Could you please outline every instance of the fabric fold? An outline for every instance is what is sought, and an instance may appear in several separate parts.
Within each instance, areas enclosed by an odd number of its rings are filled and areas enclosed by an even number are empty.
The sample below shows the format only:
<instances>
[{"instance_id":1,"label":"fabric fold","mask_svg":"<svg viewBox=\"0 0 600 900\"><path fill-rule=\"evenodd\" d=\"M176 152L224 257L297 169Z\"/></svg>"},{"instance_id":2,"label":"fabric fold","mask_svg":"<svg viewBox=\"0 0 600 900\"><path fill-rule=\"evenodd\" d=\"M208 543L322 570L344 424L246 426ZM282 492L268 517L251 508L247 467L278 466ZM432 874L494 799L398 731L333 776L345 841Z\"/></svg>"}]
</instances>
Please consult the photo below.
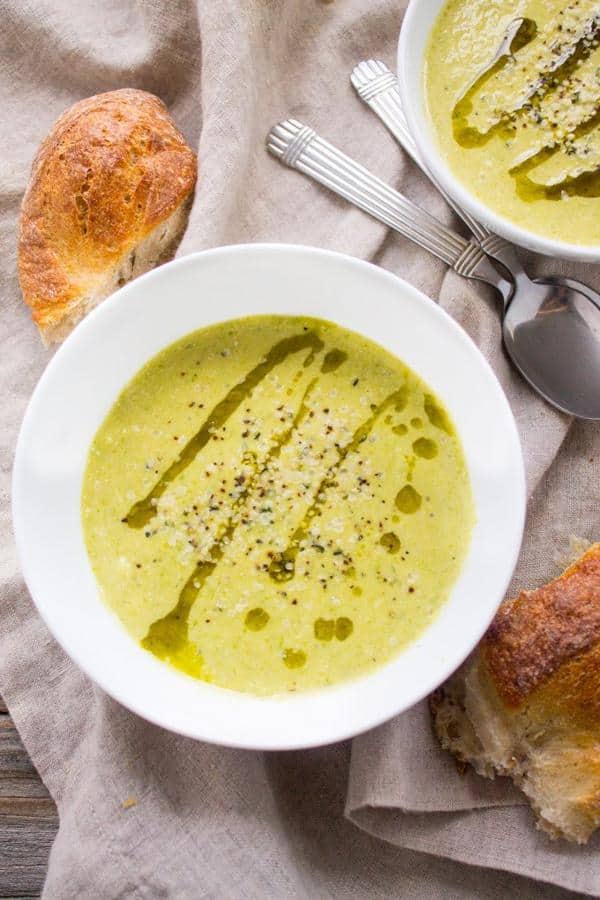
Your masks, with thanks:
<instances>
[{"instance_id":1,"label":"fabric fold","mask_svg":"<svg viewBox=\"0 0 600 900\"><path fill-rule=\"evenodd\" d=\"M597 861L600 844L596 838L585 848L571 845L566 847L551 843L545 834L535 830L530 811L522 806L458 812L439 812L427 815L411 815L394 808L365 806L353 812L352 821L373 835L403 847L451 859L467 865L511 872L516 871L515 854L519 857L518 872L538 881L538 887L546 891L551 884L597 897L598 885Z\"/></svg>"},{"instance_id":2,"label":"fabric fold","mask_svg":"<svg viewBox=\"0 0 600 900\"><path fill-rule=\"evenodd\" d=\"M510 590L537 585L555 573L572 533L591 538L598 526L598 429L566 419L535 396L509 365L501 350L498 311L491 293L449 274L437 260L269 157L264 148L265 133L277 121L291 115L303 120L445 222L454 221L449 209L351 90L348 74L360 59L379 56L393 66L403 4L390 0L225 0L197 4L192 0L96 0L86 3L6 0L0 43L0 94L8 139L0 168L0 272L6 332L0 362L4 399L0 409L0 580L0 687L30 755L58 805L61 828L51 853L45 900L85 897L272 898L479 898L493 900L515 895L548 900L600 893L600 876L592 870L597 841L584 849L551 842L534 830L532 816L517 792L503 780L488 782L471 773L461 776L433 739L425 703L350 744L293 754L258 754L225 750L178 737L138 719L94 687L60 650L37 614L19 574L10 528L10 472L18 428L28 399L50 356L42 347L17 290L15 243L18 207L36 148L56 117L73 102L92 93L128 86L154 91L164 99L191 144L199 148L199 185L180 255L219 245L249 241L286 241L334 249L376 262L437 299L460 322L490 361L510 401L523 440L531 499L523 552ZM533 273L564 269L557 261L526 258ZM568 270L600 285L598 270L568 266Z\"/></svg>"}]
</instances>

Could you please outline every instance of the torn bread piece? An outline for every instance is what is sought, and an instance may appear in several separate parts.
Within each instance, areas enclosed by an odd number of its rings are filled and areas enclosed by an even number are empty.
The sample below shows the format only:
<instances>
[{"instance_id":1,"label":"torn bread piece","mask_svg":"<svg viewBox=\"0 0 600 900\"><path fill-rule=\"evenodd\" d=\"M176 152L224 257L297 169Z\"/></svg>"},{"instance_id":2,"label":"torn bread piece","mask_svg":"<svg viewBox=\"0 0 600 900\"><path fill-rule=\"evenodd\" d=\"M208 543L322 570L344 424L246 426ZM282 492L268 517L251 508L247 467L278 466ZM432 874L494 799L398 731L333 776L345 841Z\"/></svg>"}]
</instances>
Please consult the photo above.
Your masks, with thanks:
<instances>
[{"instance_id":1,"label":"torn bread piece","mask_svg":"<svg viewBox=\"0 0 600 900\"><path fill-rule=\"evenodd\" d=\"M196 158L159 98L142 90L124 89L93 96L75 104L61 116L39 148L22 205L19 228L18 265L22 294L46 344L63 340L76 324L96 305L123 284L171 256L184 231L197 172Z\"/></svg>"},{"instance_id":2,"label":"torn bread piece","mask_svg":"<svg viewBox=\"0 0 600 900\"><path fill-rule=\"evenodd\" d=\"M535 813L538 827L552 836L583 844L600 825L600 542L593 545L558 578L535 591L526 591L502 604L488 632L471 658L430 699L434 728L443 747L452 752L462 764L470 763L480 775L493 778L496 774L510 776L527 797Z\"/></svg>"}]
</instances>

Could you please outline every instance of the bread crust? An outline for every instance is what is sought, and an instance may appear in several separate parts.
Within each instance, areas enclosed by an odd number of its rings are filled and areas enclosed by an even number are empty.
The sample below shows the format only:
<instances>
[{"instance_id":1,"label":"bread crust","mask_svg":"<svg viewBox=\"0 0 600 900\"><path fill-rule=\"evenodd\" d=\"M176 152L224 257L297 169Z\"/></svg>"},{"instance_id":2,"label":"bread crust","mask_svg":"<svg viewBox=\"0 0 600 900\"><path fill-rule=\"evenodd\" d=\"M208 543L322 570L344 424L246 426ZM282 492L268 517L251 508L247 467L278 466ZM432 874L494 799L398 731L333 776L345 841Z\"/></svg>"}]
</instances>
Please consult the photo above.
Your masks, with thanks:
<instances>
[{"instance_id":1,"label":"bread crust","mask_svg":"<svg viewBox=\"0 0 600 900\"><path fill-rule=\"evenodd\" d=\"M526 592L502 604L490 629L470 659L430 699L434 728L442 746L483 776L508 775L526 795L536 815L538 827L553 836L584 844L600 825L600 544L594 544L556 580L535 591Z\"/></svg>"},{"instance_id":2,"label":"bread crust","mask_svg":"<svg viewBox=\"0 0 600 900\"><path fill-rule=\"evenodd\" d=\"M41 145L33 162L31 178L22 203L18 247L18 273L23 296L41 332L51 332L66 318L82 297L94 293L95 287L142 240L191 196L196 180L197 160L160 99L141 90L123 89L90 97L75 104L60 117Z\"/></svg>"},{"instance_id":3,"label":"bread crust","mask_svg":"<svg viewBox=\"0 0 600 900\"><path fill-rule=\"evenodd\" d=\"M598 683L596 653L586 654L600 639L600 543L596 543L558 578L535 591L524 591L516 598L502 604L482 643L482 652L488 672L497 692L507 706L518 708L538 688L560 670L559 689L570 692L570 682L577 686L577 697L587 683Z\"/></svg>"}]
</instances>

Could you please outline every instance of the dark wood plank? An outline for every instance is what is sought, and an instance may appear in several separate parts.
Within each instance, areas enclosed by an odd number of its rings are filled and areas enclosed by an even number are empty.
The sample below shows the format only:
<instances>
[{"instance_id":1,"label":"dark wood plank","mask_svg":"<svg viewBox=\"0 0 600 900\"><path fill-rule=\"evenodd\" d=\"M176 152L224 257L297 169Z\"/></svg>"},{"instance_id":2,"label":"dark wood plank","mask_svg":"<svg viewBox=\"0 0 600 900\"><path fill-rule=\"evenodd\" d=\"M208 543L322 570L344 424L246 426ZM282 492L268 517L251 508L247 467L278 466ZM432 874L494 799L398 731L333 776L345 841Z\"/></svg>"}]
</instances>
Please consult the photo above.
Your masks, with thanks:
<instances>
[{"instance_id":1,"label":"dark wood plank","mask_svg":"<svg viewBox=\"0 0 600 900\"><path fill-rule=\"evenodd\" d=\"M32 900L39 897L43 886L49 853L58 825L58 818L55 806L26 752L15 728L0 697L0 900Z\"/></svg>"},{"instance_id":2,"label":"dark wood plank","mask_svg":"<svg viewBox=\"0 0 600 900\"><path fill-rule=\"evenodd\" d=\"M0 769L0 810L6 809L6 803L11 800L45 800L49 799L47 791L41 780L37 776L25 777L8 772L2 772Z\"/></svg>"},{"instance_id":3,"label":"dark wood plank","mask_svg":"<svg viewBox=\"0 0 600 900\"><path fill-rule=\"evenodd\" d=\"M0 797L48 797L48 794L24 748L12 721L8 715L0 715Z\"/></svg>"},{"instance_id":4,"label":"dark wood plank","mask_svg":"<svg viewBox=\"0 0 600 900\"><path fill-rule=\"evenodd\" d=\"M39 896L43 886L49 853L56 831L56 815L50 801L22 801L12 803L10 811L4 811L0 804L0 897Z\"/></svg>"},{"instance_id":5,"label":"dark wood plank","mask_svg":"<svg viewBox=\"0 0 600 900\"><path fill-rule=\"evenodd\" d=\"M21 773L25 775L37 774L35 769L22 744L17 731L9 715L1 715L0 720L0 770L3 776L7 773Z\"/></svg>"}]
</instances>

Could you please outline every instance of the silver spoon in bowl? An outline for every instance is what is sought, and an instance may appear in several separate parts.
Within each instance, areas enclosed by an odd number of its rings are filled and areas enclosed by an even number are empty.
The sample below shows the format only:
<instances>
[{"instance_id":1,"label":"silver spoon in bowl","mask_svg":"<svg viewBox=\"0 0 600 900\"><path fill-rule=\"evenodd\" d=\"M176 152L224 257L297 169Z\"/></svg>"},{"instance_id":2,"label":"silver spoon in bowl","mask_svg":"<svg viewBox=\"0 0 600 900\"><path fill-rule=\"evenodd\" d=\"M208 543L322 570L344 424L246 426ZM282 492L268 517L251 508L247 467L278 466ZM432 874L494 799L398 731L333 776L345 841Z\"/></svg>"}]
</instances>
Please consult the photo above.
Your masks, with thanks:
<instances>
[{"instance_id":1,"label":"silver spoon in bowl","mask_svg":"<svg viewBox=\"0 0 600 900\"><path fill-rule=\"evenodd\" d=\"M528 382L550 403L565 413L589 420L600 420L600 305L590 295L591 289L577 290L575 282L569 279L560 283L543 281L528 283L537 289L520 290L522 299L511 309L519 288L511 278L493 264L479 244L464 238L385 183L328 142L319 137L313 129L292 118L273 127L267 138L267 149L283 163L307 175L443 260L460 275L489 283L501 294L504 307L503 340L509 356Z\"/></svg>"},{"instance_id":2,"label":"silver spoon in bowl","mask_svg":"<svg viewBox=\"0 0 600 900\"><path fill-rule=\"evenodd\" d=\"M510 275L515 288L512 296L504 299L503 322L503 340L508 353L523 376L545 399L563 411L584 419L600 419L600 295L589 286L575 279L553 276L532 280L524 270L513 246L477 222L444 191L427 168L410 133L404 114L396 77L382 61L368 60L357 65L351 74L351 81L360 97L376 114L400 144L463 220L484 252L495 261L499 262Z\"/></svg>"},{"instance_id":3,"label":"silver spoon in bowl","mask_svg":"<svg viewBox=\"0 0 600 900\"><path fill-rule=\"evenodd\" d=\"M535 23L530 19L521 17L513 19L508 25L501 42L492 57L482 68L477 71L472 79L464 89L458 101L459 102L482 80L497 67L500 62L506 58L512 57L518 48L530 39L535 29Z\"/></svg>"}]
</instances>

